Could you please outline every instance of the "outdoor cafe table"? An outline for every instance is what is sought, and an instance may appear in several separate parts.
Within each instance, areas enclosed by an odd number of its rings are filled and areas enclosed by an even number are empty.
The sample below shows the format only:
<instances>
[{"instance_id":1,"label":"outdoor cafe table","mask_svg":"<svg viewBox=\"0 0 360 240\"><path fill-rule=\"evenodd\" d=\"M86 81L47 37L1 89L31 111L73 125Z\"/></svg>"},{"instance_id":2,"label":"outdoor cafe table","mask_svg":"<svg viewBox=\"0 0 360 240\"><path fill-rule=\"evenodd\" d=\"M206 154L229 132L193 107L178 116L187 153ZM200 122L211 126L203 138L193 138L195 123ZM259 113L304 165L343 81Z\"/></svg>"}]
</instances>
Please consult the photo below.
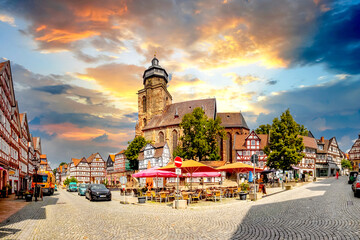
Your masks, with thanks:
<instances>
[{"instance_id":1,"label":"outdoor cafe table","mask_svg":"<svg viewBox=\"0 0 360 240\"><path fill-rule=\"evenodd\" d=\"M181 192L182 195L189 195L190 203L192 202L192 195L196 193L194 192Z\"/></svg>"}]
</instances>

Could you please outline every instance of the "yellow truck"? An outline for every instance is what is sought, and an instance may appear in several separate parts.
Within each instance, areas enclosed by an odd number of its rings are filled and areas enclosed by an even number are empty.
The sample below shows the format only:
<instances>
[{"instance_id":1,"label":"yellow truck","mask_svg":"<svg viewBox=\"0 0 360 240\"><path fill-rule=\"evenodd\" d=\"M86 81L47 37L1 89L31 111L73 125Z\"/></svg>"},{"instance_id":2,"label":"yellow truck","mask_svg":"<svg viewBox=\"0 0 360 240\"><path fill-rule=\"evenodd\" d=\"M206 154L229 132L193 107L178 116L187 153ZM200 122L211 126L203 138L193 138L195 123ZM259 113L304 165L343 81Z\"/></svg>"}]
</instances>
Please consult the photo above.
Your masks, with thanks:
<instances>
[{"instance_id":1,"label":"yellow truck","mask_svg":"<svg viewBox=\"0 0 360 240\"><path fill-rule=\"evenodd\" d=\"M55 190L55 177L52 171L42 171L37 174L38 175L33 175L32 187L34 190L36 185L41 187L41 192L42 190L43 195L53 195Z\"/></svg>"}]
</instances>

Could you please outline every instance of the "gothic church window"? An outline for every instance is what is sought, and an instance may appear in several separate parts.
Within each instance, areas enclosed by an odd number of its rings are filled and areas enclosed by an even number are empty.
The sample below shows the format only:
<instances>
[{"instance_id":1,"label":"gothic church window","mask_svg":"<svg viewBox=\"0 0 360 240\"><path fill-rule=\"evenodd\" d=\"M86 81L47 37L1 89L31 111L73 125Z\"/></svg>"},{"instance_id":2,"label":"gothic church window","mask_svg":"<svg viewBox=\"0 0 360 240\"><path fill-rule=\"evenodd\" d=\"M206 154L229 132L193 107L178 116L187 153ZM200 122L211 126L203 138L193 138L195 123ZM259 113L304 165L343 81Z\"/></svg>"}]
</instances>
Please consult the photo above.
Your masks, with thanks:
<instances>
[{"instance_id":1,"label":"gothic church window","mask_svg":"<svg viewBox=\"0 0 360 240\"><path fill-rule=\"evenodd\" d=\"M159 132L159 141L160 143L164 142L164 133L163 132Z\"/></svg>"},{"instance_id":2,"label":"gothic church window","mask_svg":"<svg viewBox=\"0 0 360 240\"><path fill-rule=\"evenodd\" d=\"M143 99L143 112L146 112L147 111L146 106L146 98L144 95L142 101Z\"/></svg>"},{"instance_id":3,"label":"gothic church window","mask_svg":"<svg viewBox=\"0 0 360 240\"><path fill-rule=\"evenodd\" d=\"M172 135L173 139L173 150L175 150L178 144L178 140L177 131L175 130L174 129L172 133L173 137Z\"/></svg>"}]
</instances>

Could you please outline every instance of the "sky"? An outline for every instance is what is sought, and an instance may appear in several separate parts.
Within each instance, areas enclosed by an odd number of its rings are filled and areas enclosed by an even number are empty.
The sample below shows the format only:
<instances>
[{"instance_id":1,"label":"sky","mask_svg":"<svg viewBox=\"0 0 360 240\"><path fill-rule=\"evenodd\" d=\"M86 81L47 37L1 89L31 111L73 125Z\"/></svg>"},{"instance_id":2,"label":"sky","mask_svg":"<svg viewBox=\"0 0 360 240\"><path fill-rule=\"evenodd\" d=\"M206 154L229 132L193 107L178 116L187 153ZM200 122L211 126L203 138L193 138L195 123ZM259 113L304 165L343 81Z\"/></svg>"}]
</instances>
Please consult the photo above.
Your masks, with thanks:
<instances>
[{"instance_id":1,"label":"sky","mask_svg":"<svg viewBox=\"0 0 360 240\"><path fill-rule=\"evenodd\" d=\"M296 0L239 0L202 0L196 1L156 0L104 0L100 1L46 0L0 0L0 60L10 60L16 97L19 103L20 112L27 112L30 129L33 135L42 137L42 148L53 168L62 162L70 162L71 158L87 157L98 151L106 160L109 153L116 153L127 147L127 143L134 138L137 115L137 91L143 88L141 76L155 54L170 76L168 88L173 97L173 102L216 97L218 112L242 112L249 127L254 130L261 124L271 124L273 119L289 108L295 120L313 133L316 138L323 136L327 139L335 136L342 151L348 151L360 132L360 1Z\"/></svg>"}]
</instances>

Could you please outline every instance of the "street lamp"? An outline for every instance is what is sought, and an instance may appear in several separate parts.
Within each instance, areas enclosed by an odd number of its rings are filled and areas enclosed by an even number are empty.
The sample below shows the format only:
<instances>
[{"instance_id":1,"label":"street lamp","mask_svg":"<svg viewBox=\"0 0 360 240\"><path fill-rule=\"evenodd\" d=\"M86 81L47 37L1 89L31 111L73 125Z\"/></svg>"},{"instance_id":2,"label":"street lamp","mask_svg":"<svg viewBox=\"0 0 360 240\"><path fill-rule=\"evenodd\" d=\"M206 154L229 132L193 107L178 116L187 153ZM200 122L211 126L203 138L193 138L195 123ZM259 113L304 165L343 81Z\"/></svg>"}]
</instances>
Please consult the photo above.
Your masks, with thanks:
<instances>
[{"instance_id":1,"label":"street lamp","mask_svg":"<svg viewBox=\"0 0 360 240\"><path fill-rule=\"evenodd\" d=\"M38 177L37 173L39 166L38 167L37 163L40 163L36 157L35 155L32 160L35 164L34 169L35 167L35 188L34 192L35 196L35 202L37 202L37 185Z\"/></svg>"}]
</instances>

